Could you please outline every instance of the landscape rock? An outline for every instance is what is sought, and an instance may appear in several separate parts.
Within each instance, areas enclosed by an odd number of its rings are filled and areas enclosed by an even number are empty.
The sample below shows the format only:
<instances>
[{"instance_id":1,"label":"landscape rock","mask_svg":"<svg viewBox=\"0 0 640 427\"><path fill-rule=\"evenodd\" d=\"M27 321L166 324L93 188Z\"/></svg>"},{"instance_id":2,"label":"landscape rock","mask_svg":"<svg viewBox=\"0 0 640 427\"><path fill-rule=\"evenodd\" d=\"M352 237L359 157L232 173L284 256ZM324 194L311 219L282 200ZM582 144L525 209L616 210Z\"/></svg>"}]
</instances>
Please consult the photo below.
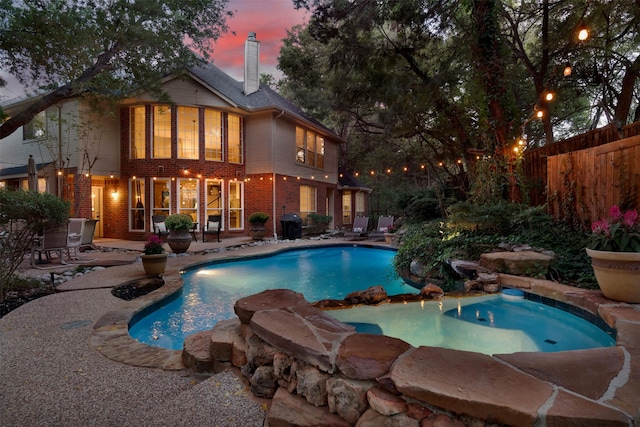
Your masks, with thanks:
<instances>
[{"instance_id":1,"label":"landscape rock","mask_svg":"<svg viewBox=\"0 0 640 427\"><path fill-rule=\"evenodd\" d=\"M394 415L406 412L406 401L400 397L384 391L377 387L373 387L367 391L367 400L372 409L376 410L379 413L388 416Z\"/></svg>"},{"instance_id":2,"label":"landscape rock","mask_svg":"<svg viewBox=\"0 0 640 427\"><path fill-rule=\"evenodd\" d=\"M420 291L420 295L424 297L439 298L443 296L444 296L444 292L442 288L434 284L430 283L429 283L423 287Z\"/></svg>"},{"instance_id":3,"label":"landscape rock","mask_svg":"<svg viewBox=\"0 0 640 427\"><path fill-rule=\"evenodd\" d=\"M268 290L249 296L237 300L233 307L235 313L243 324L249 324L252 316L257 311L294 306L300 304L308 303L302 294L286 289L276 289L274 290Z\"/></svg>"},{"instance_id":4,"label":"landscape rock","mask_svg":"<svg viewBox=\"0 0 640 427\"><path fill-rule=\"evenodd\" d=\"M276 392L271 403L271 407L268 412L265 425L272 427L290 427L294 426L303 427L329 426L336 427L350 427L349 423L338 415L334 414L329 411L328 406L317 407L308 403L305 398L288 393L285 389L279 388Z\"/></svg>"},{"instance_id":5,"label":"landscape rock","mask_svg":"<svg viewBox=\"0 0 640 427\"><path fill-rule=\"evenodd\" d=\"M327 405L327 391L326 382L331 376L310 365L306 365L304 366L299 366L296 371L297 382L296 391L298 395L304 396L309 403L315 406L322 406Z\"/></svg>"},{"instance_id":6,"label":"landscape rock","mask_svg":"<svg viewBox=\"0 0 640 427\"><path fill-rule=\"evenodd\" d=\"M377 304L387 299L387 294L385 290L382 286L374 286L362 291L356 291L348 294L344 299L347 304L366 304L370 305Z\"/></svg>"},{"instance_id":7,"label":"landscape rock","mask_svg":"<svg viewBox=\"0 0 640 427\"><path fill-rule=\"evenodd\" d=\"M348 336L341 343L336 359L336 365L342 374L349 378L361 380L373 380L388 373L391 366L399 356L411 348L411 345L402 340L395 338L382 335L376 335L360 333Z\"/></svg>"},{"instance_id":8,"label":"landscape rock","mask_svg":"<svg viewBox=\"0 0 640 427\"><path fill-rule=\"evenodd\" d=\"M273 366L259 366L255 371L251 377L250 384L251 391L255 396L269 398L273 397L278 387L277 380L274 374Z\"/></svg>"},{"instance_id":9,"label":"landscape rock","mask_svg":"<svg viewBox=\"0 0 640 427\"><path fill-rule=\"evenodd\" d=\"M182 358L183 364L193 372L213 372L213 360L211 355L210 346L212 330L205 330L190 335L184 340L183 347Z\"/></svg>"},{"instance_id":10,"label":"landscape rock","mask_svg":"<svg viewBox=\"0 0 640 427\"><path fill-rule=\"evenodd\" d=\"M251 328L259 337L268 342L281 351L296 355L297 359L317 367L326 372L333 373L335 369L335 359L338 348L343 339L355 332L355 327L341 322L309 304L305 300L304 304L285 308L259 311L254 314L251 320Z\"/></svg>"},{"instance_id":11,"label":"landscape rock","mask_svg":"<svg viewBox=\"0 0 640 427\"><path fill-rule=\"evenodd\" d=\"M531 251L524 251L520 252L504 252L484 253L480 255L480 265L489 270L495 272L519 275L539 276L547 273L549 265L553 258L547 255Z\"/></svg>"},{"instance_id":12,"label":"landscape rock","mask_svg":"<svg viewBox=\"0 0 640 427\"><path fill-rule=\"evenodd\" d=\"M375 384L370 381L360 381L356 380L332 377L326 382L329 411L336 413L353 425L368 408L367 395L367 391Z\"/></svg>"}]
</instances>

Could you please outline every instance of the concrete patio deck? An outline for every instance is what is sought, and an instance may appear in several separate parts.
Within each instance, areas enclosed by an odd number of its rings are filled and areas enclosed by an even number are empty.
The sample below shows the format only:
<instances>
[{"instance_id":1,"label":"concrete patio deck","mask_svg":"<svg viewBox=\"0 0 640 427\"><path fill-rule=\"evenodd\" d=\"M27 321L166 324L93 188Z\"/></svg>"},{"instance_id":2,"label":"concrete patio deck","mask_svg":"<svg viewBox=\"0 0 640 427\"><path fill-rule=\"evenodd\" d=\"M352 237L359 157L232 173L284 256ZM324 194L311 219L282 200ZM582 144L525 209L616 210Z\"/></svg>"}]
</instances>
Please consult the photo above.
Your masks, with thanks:
<instances>
[{"instance_id":1,"label":"concrete patio deck","mask_svg":"<svg viewBox=\"0 0 640 427\"><path fill-rule=\"evenodd\" d=\"M193 242L187 256L171 257L168 262L165 286L160 290L127 303L111 295L110 288L144 275L142 265L135 261L144 243L103 239L96 242L99 246L119 249L111 252L92 252L85 255L105 261L129 261L133 263L90 273L64 283L60 288L63 292L32 301L0 319L0 418L2 426L116 426L166 425L213 426L262 426L269 402L253 399L244 381L230 370L211 377L203 377L184 370L178 353L142 345L129 338L123 323L135 312L180 284L177 273L186 266L214 260L266 253L287 247L344 243L343 239L293 242L250 246L250 238L246 237L215 242ZM625 355L624 384L612 384L625 392L615 404L640 426L640 305L619 304L591 295L583 301L592 310L600 308L603 319L619 328L618 345ZM511 285L531 289L531 283L514 278ZM577 375L598 377L597 373L578 369Z\"/></svg>"}]
</instances>

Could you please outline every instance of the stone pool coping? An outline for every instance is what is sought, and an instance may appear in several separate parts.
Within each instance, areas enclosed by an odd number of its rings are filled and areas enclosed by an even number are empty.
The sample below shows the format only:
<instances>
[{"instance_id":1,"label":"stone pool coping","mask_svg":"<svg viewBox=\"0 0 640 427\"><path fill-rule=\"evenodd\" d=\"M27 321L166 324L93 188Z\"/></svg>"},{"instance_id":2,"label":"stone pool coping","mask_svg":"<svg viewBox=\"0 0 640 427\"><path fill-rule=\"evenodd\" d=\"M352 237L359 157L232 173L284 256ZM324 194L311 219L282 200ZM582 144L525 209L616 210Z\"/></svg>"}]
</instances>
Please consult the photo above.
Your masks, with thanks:
<instances>
[{"instance_id":1,"label":"stone pool coping","mask_svg":"<svg viewBox=\"0 0 640 427\"><path fill-rule=\"evenodd\" d=\"M557 395L575 397L568 407L555 407L553 402L546 402L547 408L536 408L540 411L559 411L564 414L593 414L594 419L612 424L626 425L640 422L640 305L620 303L606 299L600 291L584 290L549 281L501 274L501 285L519 289L579 307L602 318L609 326L617 330L616 347L555 353L516 353L509 355L497 355L491 358L499 363L511 365L527 377L550 384ZM185 370L181 350L170 350L147 346L131 338L128 332L128 323L141 311L182 288L182 280L179 274L171 274L165 277L165 285L157 291L123 304L116 310L105 314L94 326L90 342L91 347L112 360L130 365L171 370ZM446 409L456 412L463 406L482 405L487 395L499 396L509 389L509 400L536 403L526 385L517 389L522 391L516 396L511 388L504 387L509 378L492 378L490 382L483 380L484 373L471 363L476 357L475 353L447 350L447 356L433 361L430 370L448 372L454 362L457 370L456 378L464 378L467 383L482 383L482 389L467 390L462 394L454 390L445 392ZM262 254L273 254L291 248L270 248ZM236 254L225 259L244 258L247 254ZM342 245L329 241L328 246ZM356 246L376 246L365 243ZM301 250L309 246L298 246Z\"/></svg>"}]
</instances>

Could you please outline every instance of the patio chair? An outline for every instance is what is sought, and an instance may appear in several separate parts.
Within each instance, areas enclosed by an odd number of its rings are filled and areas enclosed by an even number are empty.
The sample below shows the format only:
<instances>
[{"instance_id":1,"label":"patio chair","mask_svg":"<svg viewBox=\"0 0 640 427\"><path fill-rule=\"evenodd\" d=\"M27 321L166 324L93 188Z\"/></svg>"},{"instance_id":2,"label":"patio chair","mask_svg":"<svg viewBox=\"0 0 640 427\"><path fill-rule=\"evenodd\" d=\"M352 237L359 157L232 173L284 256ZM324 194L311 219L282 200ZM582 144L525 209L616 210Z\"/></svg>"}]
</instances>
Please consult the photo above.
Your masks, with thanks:
<instances>
[{"instance_id":1,"label":"patio chair","mask_svg":"<svg viewBox=\"0 0 640 427\"><path fill-rule=\"evenodd\" d=\"M375 230L369 233L369 239L374 241L379 240L385 240L385 233L388 233L389 227L393 226L394 218L393 216L380 216L378 220L377 226Z\"/></svg>"},{"instance_id":2,"label":"patio chair","mask_svg":"<svg viewBox=\"0 0 640 427\"><path fill-rule=\"evenodd\" d=\"M90 219L85 220L80 244L80 249L81 251L88 248L91 249L97 249L93 242L98 220Z\"/></svg>"},{"instance_id":3,"label":"patio chair","mask_svg":"<svg viewBox=\"0 0 640 427\"><path fill-rule=\"evenodd\" d=\"M69 222L51 229L45 230L42 235L37 238L32 247L31 252L31 265L36 267L36 261L35 254L37 251L40 255L40 258L43 252L49 259L50 252L57 252L61 264L66 264L63 257L63 253L67 251L67 243Z\"/></svg>"},{"instance_id":4,"label":"patio chair","mask_svg":"<svg viewBox=\"0 0 640 427\"><path fill-rule=\"evenodd\" d=\"M202 233L202 241L206 243L205 236L207 234L217 234L217 242L221 242L220 238L221 226L222 219L221 215L208 215L208 219L203 228Z\"/></svg>"},{"instance_id":5,"label":"patio chair","mask_svg":"<svg viewBox=\"0 0 640 427\"><path fill-rule=\"evenodd\" d=\"M164 222L167 216L164 215L152 215L153 233L157 235L164 243L166 237L169 233L166 227Z\"/></svg>"},{"instance_id":6,"label":"patio chair","mask_svg":"<svg viewBox=\"0 0 640 427\"><path fill-rule=\"evenodd\" d=\"M357 217L354 221L353 226L351 231L347 231L344 236L345 240L362 240L367 238L367 233L369 217Z\"/></svg>"},{"instance_id":7,"label":"patio chair","mask_svg":"<svg viewBox=\"0 0 640 427\"><path fill-rule=\"evenodd\" d=\"M81 245L83 231L85 222L85 218L70 218L68 226L67 243L66 252L69 259L71 259L71 251L74 251L75 259L78 260L78 251Z\"/></svg>"}]
</instances>

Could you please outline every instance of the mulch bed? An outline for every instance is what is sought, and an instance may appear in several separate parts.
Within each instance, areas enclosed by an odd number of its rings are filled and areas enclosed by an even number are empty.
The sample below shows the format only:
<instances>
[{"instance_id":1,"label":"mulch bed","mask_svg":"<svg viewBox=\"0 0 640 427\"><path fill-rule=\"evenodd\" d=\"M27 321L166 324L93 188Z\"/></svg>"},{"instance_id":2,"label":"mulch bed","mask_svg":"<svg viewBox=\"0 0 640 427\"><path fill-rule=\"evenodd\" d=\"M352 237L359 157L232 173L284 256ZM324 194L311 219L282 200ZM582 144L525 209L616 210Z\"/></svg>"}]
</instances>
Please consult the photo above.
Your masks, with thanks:
<instances>
[{"instance_id":1,"label":"mulch bed","mask_svg":"<svg viewBox=\"0 0 640 427\"><path fill-rule=\"evenodd\" d=\"M47 285L41 287L16 291L10 291L0 302L0 318L24 304L41 297L53 294L57 290L51 285Z\"/></svg>"},{"instance_id":2,"label":"mulch bed","mask_svg":"<svg viewBox=\"0 0 640 427\"><path fill-rule=\"evenodd\" d=\"M165 281L161 278L144 278L132 281L114 288L111 292L115 297L128 301L147 294L163 286Z\"/></svg>"}]
</instances>

